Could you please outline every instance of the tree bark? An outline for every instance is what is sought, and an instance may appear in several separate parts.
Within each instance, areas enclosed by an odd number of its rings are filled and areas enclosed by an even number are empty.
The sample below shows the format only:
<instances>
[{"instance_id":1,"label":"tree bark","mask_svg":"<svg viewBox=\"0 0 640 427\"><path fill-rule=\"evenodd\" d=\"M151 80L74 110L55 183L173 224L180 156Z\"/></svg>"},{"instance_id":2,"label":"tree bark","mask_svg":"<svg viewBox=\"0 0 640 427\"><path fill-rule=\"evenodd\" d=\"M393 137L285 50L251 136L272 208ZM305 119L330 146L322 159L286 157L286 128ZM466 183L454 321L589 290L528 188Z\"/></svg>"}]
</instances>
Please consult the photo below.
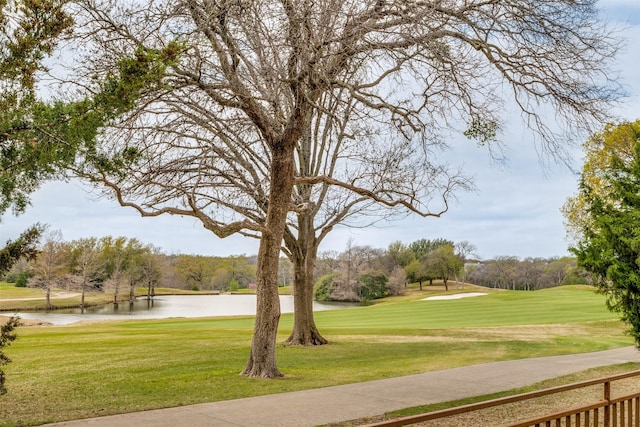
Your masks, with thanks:
<instances>
[{"instance_id":1,"label":"tree bark","mask_svg":"<svg viewBox=\"0 0 640 427\"><path fill-rule=\"evenodd\" d=\"M298 234L295 238L292 232L285 234L285 243L291 255L294 271L293 291L294 297L294 321L292 333L286 341L286 345L300 345L307 346L328 344L328 342L319 332L315 324L313 309L313 295L315 267L319 242L315 234L316 230L314 224L315 208L310 198L312 186L303 183L297 189L297 194L302 196L308 207L303 211L298 213L297 217L298 225ZM305 174L308 169L309 157L308 149L302 153L301 168L301 174Z\"/></svg>"},{"instance_id":2,"label":"tree bark","mask_svg":"<svg viewBox=\"0 0 640 427\"><path fill-rule=\"evenodd\" d=\"M291 199L294 177L293 144L283 144L273 151L272 167L270 179L270 190L268 210L259 248L257 270L257 303L255 324L250 356L242 374L249 377L272 378L283 376L277 367L275 351L278 325L280 316L280 304L277 279L281 246Z\"/></svg>"},{"instance_id":3,"label":"tree bark","mask_svg":"<svg viewBox=\"0 0 640 427\"><path fill-rule=\"evenodd\" d=\"M315 324L313 310L313 278L317 253L317 249L313 249L313 252L307 253L306 257L294 256L294 323L292 333L286 341L287 345L300 345L307 346L328 344L328 342L319 332Z\"/></svg>"}]
</instances>

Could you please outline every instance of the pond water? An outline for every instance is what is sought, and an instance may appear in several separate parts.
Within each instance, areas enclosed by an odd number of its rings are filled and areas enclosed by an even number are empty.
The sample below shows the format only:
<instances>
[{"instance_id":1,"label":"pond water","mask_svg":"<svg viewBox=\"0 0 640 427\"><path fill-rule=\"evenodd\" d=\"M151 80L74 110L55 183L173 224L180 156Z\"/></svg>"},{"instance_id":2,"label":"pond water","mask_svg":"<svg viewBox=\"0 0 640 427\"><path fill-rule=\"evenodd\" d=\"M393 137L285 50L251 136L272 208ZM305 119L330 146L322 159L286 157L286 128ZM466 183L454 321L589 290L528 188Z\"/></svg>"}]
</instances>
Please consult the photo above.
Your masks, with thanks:
<instances>
[{"instance_id":1,"label":"pond water","mask_svg":"<svg viewBox=\"0 0 640 427\"><path fill-rule=\"evenodd\" d=\"M42 311L34 312L21 311L17 314L24 319L36 319L56 325L65 325L81 321L96 320L156 319L182 317L213 317L243 315L255 315L256 307L256 295L170 295L168 296L156 296L150 302L144 297L132 303L128 302L121 303L116 306L112 304L87 308L82 314L79 308L58 310L47 312ZM332 303L319 303L314 301L314 311L320 311L346 308L355 306L355 304ZM294 309L293 296L283 295L280 299L282 313L293 313Z\"/></svg>"}]
</instances>

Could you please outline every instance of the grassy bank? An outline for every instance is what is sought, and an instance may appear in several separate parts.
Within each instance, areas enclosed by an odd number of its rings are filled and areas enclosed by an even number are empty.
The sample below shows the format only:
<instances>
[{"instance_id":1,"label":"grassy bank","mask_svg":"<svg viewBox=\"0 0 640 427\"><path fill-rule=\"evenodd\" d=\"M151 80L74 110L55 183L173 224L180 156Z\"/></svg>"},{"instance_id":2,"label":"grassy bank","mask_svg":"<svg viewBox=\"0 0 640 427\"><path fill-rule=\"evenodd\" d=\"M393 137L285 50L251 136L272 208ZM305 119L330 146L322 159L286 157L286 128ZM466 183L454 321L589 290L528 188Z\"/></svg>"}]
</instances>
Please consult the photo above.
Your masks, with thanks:
<instances>
[{"instance_id":1,"label":"grassy bank","mask_svg":"<svg viewBox=\"0 0 640 427\"><path fill-rule=\"evenodd\" d=\"M48 422L313 388L402 375L490 361L602 350L632 344L632 340L623 333L623 325L605 308L603 297L580 287L534 292L495 292L487 296L445 301L422 301L431 291L422 294L388 299L372 306L316 313L316 321L321 331L333 344L316 348L278 347L278 365L287 377L277 380L256 380L238 376L248 357L253 321L251 317L215 319L175 319L81 324L62 327L20 327L19 338L5 353L15 361L5 367L9 394L0 398L0 425L31 425ZM292 327L292 315L282 315L279 341L286 338Z\"/></svg>"}]
</instances>

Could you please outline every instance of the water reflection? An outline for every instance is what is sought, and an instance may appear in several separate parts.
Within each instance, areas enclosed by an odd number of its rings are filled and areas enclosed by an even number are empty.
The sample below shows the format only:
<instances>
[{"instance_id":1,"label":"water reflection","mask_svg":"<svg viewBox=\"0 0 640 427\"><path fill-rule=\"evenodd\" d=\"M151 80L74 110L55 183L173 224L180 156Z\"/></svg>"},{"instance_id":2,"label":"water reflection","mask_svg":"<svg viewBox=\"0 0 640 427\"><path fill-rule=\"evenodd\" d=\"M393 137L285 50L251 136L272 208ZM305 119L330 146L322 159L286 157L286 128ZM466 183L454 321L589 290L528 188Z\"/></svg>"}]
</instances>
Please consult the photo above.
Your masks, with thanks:
<instances>
[{"instance_id":1,"label":"water reflection","mask_svg":"<svg viewBox=\"0 0 640 427\"><path fill-rule=\"evenodd\" d=\"M19 316L24 319L36 319L58 325L65 325L80 321L95 320L150 319L178 317L213 317L243 315L255 315L256 301L256 295L173 295L169 296L157 296L151 301L144 297L132 302L124 302L116 305L112 304L96 307L86 307L82 312L80 308L57 310L49 312L19 312ZM330 310L351 307L354 304L335 304L314 302L314 311ZM294 309L293 296L284 295L280 297L282 313L293 313Z\"/></svg>"}]
</instances>

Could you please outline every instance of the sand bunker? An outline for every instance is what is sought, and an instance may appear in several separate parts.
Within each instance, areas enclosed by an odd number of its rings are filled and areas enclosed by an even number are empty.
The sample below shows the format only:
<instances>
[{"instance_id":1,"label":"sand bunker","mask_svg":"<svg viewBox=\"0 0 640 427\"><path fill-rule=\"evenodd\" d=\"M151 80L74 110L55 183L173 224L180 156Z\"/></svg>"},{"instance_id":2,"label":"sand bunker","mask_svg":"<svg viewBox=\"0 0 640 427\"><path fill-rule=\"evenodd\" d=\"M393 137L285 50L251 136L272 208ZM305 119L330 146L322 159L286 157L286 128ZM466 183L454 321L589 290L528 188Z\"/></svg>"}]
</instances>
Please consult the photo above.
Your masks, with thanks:
<instances>
[{"instance_id":1,"label":"sand bunker","mask_svg":"<svg viewBox=\"0 0 640 427\"><path fill-rule=\"evenodd\" d=\"M443 300L458 299L463 298L480 296L487 295L487 293L477 292L472 292L468 293L464 293L451 295L445 295L429 297L422 300Z\"/></svg>"}]
</instances>

